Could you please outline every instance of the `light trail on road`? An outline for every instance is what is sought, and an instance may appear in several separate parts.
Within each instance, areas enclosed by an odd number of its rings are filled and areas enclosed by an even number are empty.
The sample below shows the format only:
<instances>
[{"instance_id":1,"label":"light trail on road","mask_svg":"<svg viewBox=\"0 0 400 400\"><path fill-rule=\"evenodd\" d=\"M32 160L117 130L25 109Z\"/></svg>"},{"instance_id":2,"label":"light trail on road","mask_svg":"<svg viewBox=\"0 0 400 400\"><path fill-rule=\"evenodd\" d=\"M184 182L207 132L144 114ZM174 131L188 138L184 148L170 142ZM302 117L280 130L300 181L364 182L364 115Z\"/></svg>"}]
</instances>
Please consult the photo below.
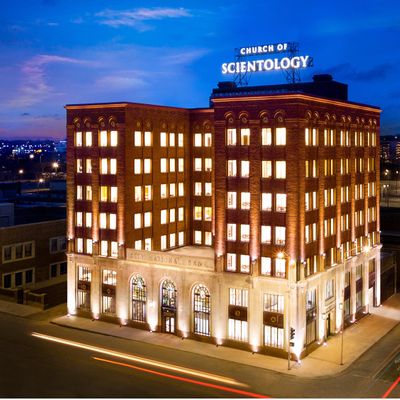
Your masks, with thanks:
<instances>
[{"instance_id":1,"label":"light trail on road","mask_svg":"<svg viewBox=\"0 0 400 400\"><path fill-rule=\"evenodd\" d=\"M382 397L383 398L387 398L397 385L398 384L400 383L400 375L393 383L390 387L385 393Z\"/></svg>"},{"instance_id":2,"label":"light trail on road","mask_svg":"<svg viewBox=\"0 0 400 400\"><path fill-rule=\"evenodd\" d=\"M129 364L119 362L105 359L96 357L93 357L93 359L99 361L115 365L121 366L156 375L172 379L194 384L227 392L242 395L249 397L258 398L268 398L268 396L233 388L223 386L210 383L203 382L192 379L169 374L143 368Z\"/></svg>"},{"instance_id":3,"label":"light trail on road","mask_svg":"<svg viewBox=\"0 0 400 400\"><path fill-rule=\"evenodd\" d=\"M248 385L246 385L233 379L201 371L191 369L150 359L119 352L100 347L90 345L53 336L32 332L32 336L40 339L65 345L111 356L160 368L183 374L194 376L200 378L211 380L226 384L237 386L248 387Z\"/></svg>"}]
</instances>

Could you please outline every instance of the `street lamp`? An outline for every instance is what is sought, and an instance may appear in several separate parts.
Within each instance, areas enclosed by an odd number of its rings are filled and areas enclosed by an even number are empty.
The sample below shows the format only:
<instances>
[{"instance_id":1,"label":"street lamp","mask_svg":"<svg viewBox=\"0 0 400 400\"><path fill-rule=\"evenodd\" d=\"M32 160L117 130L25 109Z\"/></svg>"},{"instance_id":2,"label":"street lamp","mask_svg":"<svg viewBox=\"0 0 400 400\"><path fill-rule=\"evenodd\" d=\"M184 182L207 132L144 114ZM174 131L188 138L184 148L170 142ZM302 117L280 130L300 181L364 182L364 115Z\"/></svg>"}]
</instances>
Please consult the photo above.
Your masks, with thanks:
<instances>
[{"instance_id":1,"label":"street lamp","mask_svg":"<svg viewBox=\"0 0 400 400\"><path fill-rule=\"evenodd\" d=\"M59 166L60 165L56 162L53 162L52 166L55 170L56 175L57 174L57 170Z\"/></svg>"}]
</instances>

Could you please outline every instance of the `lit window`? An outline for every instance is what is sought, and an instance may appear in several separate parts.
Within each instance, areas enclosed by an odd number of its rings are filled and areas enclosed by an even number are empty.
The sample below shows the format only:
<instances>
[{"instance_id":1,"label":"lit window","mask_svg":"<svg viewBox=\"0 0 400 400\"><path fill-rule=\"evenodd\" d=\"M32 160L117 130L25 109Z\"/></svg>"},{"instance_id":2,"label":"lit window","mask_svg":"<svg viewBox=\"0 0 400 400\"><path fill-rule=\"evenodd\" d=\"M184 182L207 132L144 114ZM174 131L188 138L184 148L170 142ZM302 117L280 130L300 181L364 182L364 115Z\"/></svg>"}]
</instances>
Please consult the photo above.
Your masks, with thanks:
<instances>
[{"instance_id":1,"label":"lit window","mask_svg":"<svg viewBox=\"0 0 400 400\"><path fill-rule=\"evenodd\" d=\"M167 171L167 159L165 158L161 158L160 161L160 172L162 173L166 173Z\"/></svg>"},{"instance_id":2,"label":"lit window","mask_svg":"<svg viewBox=\"0 0 400 400\"><path fill-rule=\"evenodd\" d=\"M151 216L152 218L152 213L150 212L145 212L144 215L144 227L150 227L152 222Z\"/></svg>"},{"instance_id":3,"label":"lit window","mask_svg":"<svg viewBox=\"0 0 400 400\"><path fill-rule=\"evenodd\" d=\"M170 133L169 138L169 145L170 147L174 147L175 145L175 133Z\"/></svg>"},{"instance_id":4,"label":"lit window","mask_svg":"<svg viewBox=\"0 0 400 400\"><path fill-rule=\"evenodd\" d=\"M137 229L141 228L142 220L142 218L141 213L135 213L134 216L134 228Z\"/></svg>"},{"instance_id":5,"label":"lit window","mask_svg":"<svg viewBox=\"0 0 400 400\"><path fill-rule=\"evenodd\" d=\"M279 245L283 245L285 244L286 234L286 228L284 227L275 227L275 244Z\"/></svg>"},{"instance_id":6,"label":"lit window","mask_svg":"<svg viewBox=\"0 0 400 400\"><path fill-rule=\"evenodd\" d=\"M247 224L241 224L240 227L240 241L245 242L249 242L250 238L250 226Z\"/></svg>"},{"instance_id":7,"label":"lit window","mask_svg":"<svg viewBox=\"0 0 400 400\"><path fill-rule=\"evenodd\" d=\"M271 161L267 161L263 160L262 163L262 175L261 173L262 178L268 178L272 177L272 163Z\"/></svg>"},{"instance_id":8,"label":"lit window","mask_svg":"<svg viewBox=\"0 0 400 400\"><path fill-rule=\"evenodd\" d=\"M142 132L140 131L135 131L134 134L134 146L138 147L142 146Z\"/></svg>"},{"instance_id":9,"label":"lit window","mask_svg":"<svg viewBox=\"0 0 400 400\"><path fill-rule=\"evenodd\" d=\"M117 172L117 160L115 158L111 158L113 159L110 159L110 174L115 175Z\"/></svg>"},{"instance_id":10,"label":"lit window","mask_svg":"<svg viewBox=\"0 0 400 400\"><path fill-rule=\"evenodd\" d=\"M230 177L235 177L237 174L237 161L235 160L228 160L227 163L227 167L228 171L227 175Z\"/></svg>"},{"instance_id":11,"label":"lit window","mask_svg":"<svg viewBox=\"0 0 400 400\"><path fill-rule=\"evenodd\" d=\"M178 244L179 246L183 246L184 244L184 232L179 232L178 235Z\"/></svg>"},{"instance_id":12,"label":"lit window","mask_svg":"<svg viewBox=\"0 0 400 400\"><path fill-rule=\"evenodd\" d=\"M93 250L93 243L92 239L86 239L86 253L88 254L92 254Z\"/></svg>"},{"instance_id":13,"label":"lit window","mask_svg":"<svg viewBox=\"0 0 400 400\"><path fill-rule=\"evenodd\" d=\"M195 182L195 186L194 195L197 196L201 196L202 194L202 183L200 182Z\"/></svg>"},{"instance_id":14,"label":"lit window","mask_svg":"<svg viewBox=\"0 0 400 400\"><path fill-rule=\"evenodd\" d=\"M163 199L167 198L167 185L165 184L161 184L160 187L160 197Z\"/></svg>"},{"instance_id":15,"label":"lit window","mask_svg":"<svg viewBox=\"0 0 400 400\"><path fill-rule=\"evenodd\" d=\"M227 254L227 270L230 271L236 271L236 254L228 253Z\"/></svg>"},{"instance_id":16,"label":"lit window","mask_svg":"<svg viewBox=\"0 0 400 400\"><path fill-rule=\"evenodd\" d=\"M184 207L179 207L178 210L178 221L184 221Z\"/></svg>"},{"instance_id":17,"label":"lit window","mask_svg":"<svg viewBox=\"0 0 400 400\"><path fill-rule=\"evenodd\" d=\"M142 241L140 240L136 240L134 244L135 251L136 250L141 250L142 248Z\"/></svg>"},{"instance_id":18,"label":"lit window","mask_svg":"<svg viewBox=\"0 0 400 400\"><path fill-rule=\"evenodd\" d=\"M170 160L169 158L169 172L175 172L175 158L171 158Z\"/></svg>"},{"instance_id":19,"label":"lit window","mask_svg":"<svg viewBox=\"0 0 400 400\"><path fill-rule=\"evenodd\" d=\"M235 145L237 144L237 140L236 129L227 129L227 137L226 144L229 145Z\"/></svg>"},{"instance_id":20,"label":"lit window","mask_svg":"<svg viewBox=\"0 0 400 400\"><path fill-rule=\"evenodd\" d=\"M75 146L78 147L82 147L82 133L81 131L77 131L75 134Z\"/></svg>"},{"instance_id":21,"label":"lit window","mask_svg":"<svg viewBox=\"0 0 400 400\"><path fill-rule=\"evenodd\" d=\"M265 225L261 226L261 242L266 244L270 244L271 242L271 226L263 226Z\"/></svg>"},{"instance_id":22,"label":"lit window","mask_svg":"<svg viewBox=\"0 0 400 400\"><path fill-rule=\"evenodd\" d=\"M286 177L286 161L275 161L275 178L278 179L285 179Z\"/></svg>"},{"instance_id":23,"label":"lit window","mask_svg":"<svg viewBox=\"0 0 400 400\"><path fill-rule=\"evenodd\" d=\"M318 130L315 128L311 128L313 129L306 128L305 131L305 145L308 146L315 146L317 145L318 137Z\"/></svg>"},{"instance_id":24,"label":"lit window","mask_svg":"<svg viewBox=\"0 0 400 400\"><path fill-rule=\"evenodd\" d=\"M265 211L272 211L272 194L270 193L262 193L262 210Z\"/></svg>"},{"instance_id":25,"label":"lit window","mask_svg":"<svg viewBox=\"0 0 400 400\"><path fill-rule=\"evenodd\" d=\"M175 222L175 209L173 208L174 209L170 209L169 212L169 222L171 223Z\"/></svg>"},{"instance_id":26,"label":"lit window","mask_svg":"<svg viewBox=\"0 0 400 400\"><path fill-rule=\"evenodd\" d=\"M148 147L152 146L152 132L148 131L145 131L144 134L144 146Z\"/></svg>"},{"instance_id":27,"label":"lit window","mask_svg":"<svg viewBox=\"0 0 400 400\"><path fill-rule=\"evenodd\" d=\"M269 257L261 257L261 274L264 275L270 276L272 272L271 267L271 258Z\"/></svg>"},{"instance_id":28,"label":"lit window","mask_svg":"<svg viewBox=\"0 0 400 400\"><path fill-rule=\"evenodd\" d=\"M116 215L117 214L111 213L109 216L109 229L114 230L116 229L117 220Z\"/></svg>"},{"instance_id":29,"label":"lit window","mask_svg":"<svg viewBox=\"0 0 400 400\"><path fill-rule=\"evenodd\" d=\"M77 212L76 215L76 226L81 227L83 226L83 217L82 212Z\"/></svg>"},{"instance_id":30,"label":"lit window","mask_svg":"<svg viewBox=\"0 0 400 400\"><path fill-rule=\"evenodd\" d=\"M202 220L202 207L199 206L195 206L194 209L194 219L197 220Z\"/></svg>"},{"instance_id":31,"label":"lit window","mask_svg":"<svg viewBox=\"0 0 400 400\"><path fill-rule=\"evenodd\" d=\"M250 256L248 255L241 255L240 258L240 271L243 273L249 273L250 271Z\"/></svg>"},{"instance_id":32,"label":"lit window","mask_svg":"<svg viewBox=\"0 0 400 400\"><path fill-rule=\"evenodd\" d=\"M160 243L161 250L165 250L167 247L167 236L165 235L161 235L161 245Z\"/></svg>"},{"instance_id":33,"label":"lit window","mask_svg":"<svg viewBox=\"0 0 400 400\"><path fill-rule=\"evenodd\" d=\"M204 167L205 171L210 172L212 171L212 159L210 158L205 158L204 163L205 161L205 165Z\"/></svg>"},{"instance_id":34,"label":"lit window","mask_svg":"<svg viewBox=\"0 0 400 400\"><path fill-rule=\"evenodd\" d=\"M161 210L161 224L166 224L168 222L167 217L167 211L168 210L165 209Z\"/></svg>"},{"instance_id":35,"label":"lit window","mask_svg":"<svg viewBox=\"0 0 400 400\"><path fill-rule=\"evenodd\" d=\"M169 197L175 197L176 195L176 184L174 183L170 183L169 186Z\"/></svg>"},{"instance_id":36,"label":"lit window","mask_svg":"<svg viewBox=\"0 0 400 400\"><path fill-rule=\"evenodd\" d=\"M142 160L140 159L134 159L134 174L141 174L141 164Z\"/></svg>"},{"instance_id":37,"label":"lit window","mask_svg":"<svg viewBox=\"0 0 400 400\"><path fill-rule=\"evenodd\" d=\"M205 191L205 196L212 196L212 183L208 182L205 183L205 188L204 193Z\"/></svg>"},{"instance_id":38,"label":"lit window","mask_svg":"<svg viewBox=\"0 0 400 400\"><path fill-rule=\"evenodd\" d=\"M110 189L110 202L116 203L118 200L118 191L117 187L111 186Z\"/></svg>"},{"instance_id":39,"label":"lit window","mask_svg":"<svg viewBox=\"0 0 400 400\"><path fill-rule=\"evenodd\" d=\"M227 208L230 209L236 209L237 205L237 193L235 192L228 192L227 195Z\"/></svg>"},{"instance_id":40,"label":"lit window","mask_svg":"<svg viewBox=\"0 0 400 400\"><path fill-rule=\"evenodd\" d=\"M205 207L204 210L204 220L207 221L212 221L212 207Z\"/></svg>"},{"instance_id":41,"label":"lit window","mask_svg":"<svg viewBox=\"0 0 400 400\"><path fill-rule=\"evenodd\" d=\"M195 133L194 136L194 147L201 147L202 145L202 134L200 133Z\"/></svg>"},{"instance_id":42,"label":"lit window","mask_svg":"<svg viewBox=\"0 0 400 400\"><path fill-rule=\"evenodd\" d=\"M83 253L83 238L77 238L76 241L76 247L77 253Z\"/></svg>"},{"instance_id":43,"label":"lit window","mask_svg":"<svg viewBox=\"0 0 400 400\"><path fill-rule=\"evenodd\" d=\"M261 133L262 145L271 145L272 143L272 135L271 128L262 128Z\"/></svg>"},{"instance_id":44,"label":"lit window","mask_svg":"<svg viewBox=\"0 0 400 400\"><path fill-rule=\"evenodd\" d=\"M196 244L200 244L201 246L202 242L202 232L198 230L195 230L194 233L194 243Z\"/></svg>"},{"instance_id":45,"label":"lit window","mask_svg":"<svg viewBox=\"0 0 400 400\"><path fill-rule=\"evenodd\" d=\"M200 158L195 158L194 161L194 170L197 171L202 171L202 159Z\"/></svg>"},{"instance_id":46,"label":"lit window","mask_svg":"<svg viewBox=\"0 0 400 400\"><path fill-rule=\"evenodd\" d=\"M171 248L176 246L176 235L175 233L171 233L169 238L170 244L169 243L170 247Z\"/></svg>"},{"instance_id":47,"label":"lit window","mask_svg":"<svg viewBox=\"0 0 400 400\"><path fill-rule=\"evenodd\" d=\"M83 198L83 192L82 187L81 185L77 185L76 188L76 199L78 200L82 200Z\"/></svg>"},{"instance_id":48,"label":"lit window","mask_svg":"<svg viewBox=\"0 0 400 400\"><path fill-rule=\"evenodd\" d=\"M91 201L92 199L92 187L90 186L86 186L86 194L85 198L87 201Z\"/></svg>"},{"instance_id":49,"label":"lit window","mask_svg":"<svg viewBox=\"0 0 400 400\"><path fill-rule=\"evenodd\" d=\"M241 209L250 209L250 193L248 192L242 192L241 195Z\"/></svg>"},{"instance_id":50,"label":"lit window","mask_svg":"<svg viewBox=\"0 0 400 400\"><path fill-rule=\"evenodd\" d=\"M166 147L167 145L167 133L165 132L161 132L160 135L160 146L162 147Z\"/></svg>"},{"instance_id":51,"label":"lit window","mask_svg":"<svg viewBox=\"0 0 400 400\"><path fill-rule=\"evenodd\" d=\"M92 173L92 164L91 159L86 159L86 167L85 172L88 173Z\"/></svg>"},{"instance_id":52,"label":"lit window","mask_svg":"<svg viewBox=\"0 0 400 400\"><path fill-rule=\"evenodd\" d=\"M115 147L117 146L118 142L118 132L114 130L112 131L110 131L110 146Z\"/></svg>"},{"instance_id":53,"label":"lit window","mask_svg":"<svg viewBox=\"0 0 400 400\"><path fill-rule=\"evenodd\" d=\"M100 213L99 217L100 221L100 228L102 229L106 229L107 227L107 218L106 213Z\"/></svg>"},{"instance_id":54,"label":"lit window","mask_svg":"<svg viewBox=\"0 0 400 400\"><path fill-rule=\"evenodd\" d=\"M78 173L82 173L83 171L82 159L76 159L76 172Z\"/></svg>"},{"instance_id":55,"label":"lit window","mask_svg":"<svg viewBox=\"0 0 400 400\"><path fill-rule=\"evenodd\" d=\"M184 172L184 159L182 158L178 158L178 172Z\"/></svg>"},{"instance_id":56,"label":"lit window","mask_svg":"<svg viewBox=\"0 0 400 400\"><path fill-rule=\"evenodd\" d=\"M281 128L276 128L275 133L275 145L286 145L286 128L284 127L279 127Z\"/></svg>"},{"instance_id":57,"label":"lit window","mask_svg":"<svg viewBox=\"0 0 400 400\"><path fill-rule=\"evenodd\" d=\"M108 241L104 240L101 240L100 247L100 255L103 256L108 256Z\"/></svg>"},{"instance_id":58,"label":"lit window","mask_svg":"<svg viewBox=\"0 0 400 400\"><path fill-rule=\"evenodd\" d=\"M108 143L107 142L107 131L102 130L101 132L100 130L100 147L106 147Z\"/></svg>"},{"instance_id":59,"label":"lit window","mask_svg":"<svg viewBox=\"0 0 400 400\"><path fill-rule=\"evenodd\" d=\"M147 174L151 173L151 159L144 159L144 173Z\"/></svg>"},{"instance_id":60,"label":"lit window","mask_svg":"<svg viewBox=\"0 0 400 400\"><path fill-rule=\"evenodd\" d=\"M91 147L92 145L92 132L88 131L85 134L85 144L87 147Z\"/></svg>"},{"instance_id":61,"label":"lit window","mask_svg":"<svg viewBox=\"0 0 400 400\"><path fill-rule=\"evenodd\" d=\"M150 238L146 238L144 241L144 250L147 251L151 251L152 247L152 239Z\"/></svg>"},{"instance_id":62,"label":"lit window","mask_svg":"<svg viewBox=\"0 0 400 400\"><path fill-rule=\"evenodd\" d=\"M278 277L285 278L286 274L286 260L283 258L276 258L275 261L275 276Z\"/></svg>"},{"instance_id":63,"label":"lit window","mask_svg":"<svg viewBox=\"0 0 400 400\"><path fill-rule=\"evenodd\" d=\"M178 183L178 195L182 197L183 195L184 197L184 184L185 183L182 182Z\"/></svg>"},{"instance_id":64,"label":"lit window","mask_svg":"<svg viewBox=\"0 0 400 400\"><path fill-rule=\"evenodd\" d=\"M108 172L108 160L105 158L101 158L100 161L100 173L103 174L107 174Z\"/></svg>"},{"instance_id":65,"label":"lit window","mask_svg":"<svg viewBox=\"0 0 400 400\"><path fill-rule=\"evenodd\" d=\"M142 187L140 186L135 186L135 191L134 195L135 199L135 202L138 202L142 201Z\"/></svg>"},{"instance_id":66,"label":"lit window","mask_svg":"<svg viewBox=\"0 0 400 400\"><path fill-rule=\"evenodd\" d=\"M111 257L118 257L118 243L115 241L111 241Z\"/></svg>"},{"instance_id":67,"label":"lit window","mask_svg":"<svg viewBox=\"0 0 400 400\"><path fill-rule=\"evenodd\" d=\"M240 130L241 138L241 145L249 145L250 143L250 129L248 128L243 128Z\"/></svg>"},{"instance_id":68,"label":"lit window","mask_svg":"<svg viewBox=\"0 0 400 400\"><path fill-rule=\"evenodd\" d=\"M227 240L230 241L236 241L236 224L227 224Z\"/></svg>"},{"instance_id":69,"label":"lit window","mask_svg":"<svg viewBox=\"0 0 400 400\"><path fill-rule=\"evenodd\" d=\"M286 194L283 194L280 193L276 194L276 203L275 208L277 212L286 212Z\"/></svg>"},{"instance_id":70,"label":"lit window","mask_svg":"<svg viewBox=\"0 0 400 400\"><path fill-rule=\"evenodd\" d=\"M204 136L204 146L207 147L211 147L212 145L212 134L210 133L205 133Z\"/></svg>"},{"instance_id":71,"label":"lit window","mask_svg":"<svg viewBox=\"0 0 400 400\"><path fill-rule=\"evenodd\" d=\"M144 188L144 200L147 201L151 200L152 198L152 186L150 185L145 185Z\"/></svg>"},{"instance_id":72,"label":"lit window","mask_svg":"<svg viewBox=\"0 0 400 400\"><path fill-rule=\"evenodd\" d=\"M178 133L178 147L183 147L184 145L184 138L183 133Z\"/></svg>"},{"instance_id":73,"label":"lit window","mask_svg":"<svg viewBox=\"0 0 400 400\"><path fill-rule=\"evenodd\" d=\"M249 177L250 163L249 161L243 161L242 159L241 164L241 176L244 177Z\"/></svg>"},{"instance_id":74,"label":"lit window","mask_svg":"<svg viewBox=\"0 0 400 400\"><path fill-rule=\"evenodd\" d=\"M211 246L212 244L212 236L211 232L206 231L204 234L205 234L204 244L208 246Z\"/></svg>"}]
</instances>

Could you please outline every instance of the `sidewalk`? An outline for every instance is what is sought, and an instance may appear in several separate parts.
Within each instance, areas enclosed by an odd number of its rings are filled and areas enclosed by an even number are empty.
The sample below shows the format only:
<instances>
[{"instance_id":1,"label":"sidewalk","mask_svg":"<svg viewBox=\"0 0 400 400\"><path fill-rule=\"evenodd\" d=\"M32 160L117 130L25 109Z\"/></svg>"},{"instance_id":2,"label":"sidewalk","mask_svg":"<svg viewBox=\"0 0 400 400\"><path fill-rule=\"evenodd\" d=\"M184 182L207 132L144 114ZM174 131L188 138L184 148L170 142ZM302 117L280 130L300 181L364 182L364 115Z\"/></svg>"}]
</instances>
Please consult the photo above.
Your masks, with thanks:
<instances>
[{"instance_id":1,"label":"sidewalk","mask_svg":"<svg viewBox=\"0 0 400 400\"><path fill-rule=\"evenodd\" d=\"M312 378L338 374L347 368L367 350L400 322L400 293L385 302L383 306L374 309L372 314L365 317L344 331L344 365L340 366L341 335L329 339L327 346L321 346L302 361L301 366L292 361L292 369L288 372L287 365L287 360L269 356L257 354L222 346L216 348L216 346L187 339L183 340L173 335L158 333L151 333L146 331L88 319L74 316L65 316L54 319L52 323L58 325L102 334L166 347L228 361L234 361L238 363L306 378Z\"/></svg>"},{"instance_id":2,"label":"sidewalk","mask_svg":"<svg viewBox=\"0 0 400 400\"><path fill-rule=\"evenodd\" d=\"M15 303L15 302L4 300L0 300L0 312L21 317L27 317L31 315L36 314L42 311L41 308Z\"/></svg>"}]
</instances>

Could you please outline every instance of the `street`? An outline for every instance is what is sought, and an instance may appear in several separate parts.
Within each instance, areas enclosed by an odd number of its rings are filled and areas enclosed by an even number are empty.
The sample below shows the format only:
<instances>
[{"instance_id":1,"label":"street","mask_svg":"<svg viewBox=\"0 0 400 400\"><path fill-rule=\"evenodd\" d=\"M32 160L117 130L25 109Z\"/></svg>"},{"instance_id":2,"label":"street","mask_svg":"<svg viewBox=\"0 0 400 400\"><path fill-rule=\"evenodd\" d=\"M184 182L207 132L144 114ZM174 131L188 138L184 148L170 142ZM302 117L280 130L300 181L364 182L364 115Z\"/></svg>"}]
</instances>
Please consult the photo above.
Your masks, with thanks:
<instances>
[{"instance_id":1,"label":"street","mask_svg":"<svg viewBox=\"0 0 400 400\"><path fill-rule=\"evenodd\" d=\"M216 359L154 345L116 338L53 325L46 319L29 319L0 314L0 348L1 356L0 397L219 397L382 397L392 385L397 372L385 373L387 369L391 371L400 349L394 351L399 345L400 325L395 328L342 374L334 377L314 379L304 379L262 369ZM387 397L399 397L399 385L395 385Z\"/></svg>"}]
</instances>

